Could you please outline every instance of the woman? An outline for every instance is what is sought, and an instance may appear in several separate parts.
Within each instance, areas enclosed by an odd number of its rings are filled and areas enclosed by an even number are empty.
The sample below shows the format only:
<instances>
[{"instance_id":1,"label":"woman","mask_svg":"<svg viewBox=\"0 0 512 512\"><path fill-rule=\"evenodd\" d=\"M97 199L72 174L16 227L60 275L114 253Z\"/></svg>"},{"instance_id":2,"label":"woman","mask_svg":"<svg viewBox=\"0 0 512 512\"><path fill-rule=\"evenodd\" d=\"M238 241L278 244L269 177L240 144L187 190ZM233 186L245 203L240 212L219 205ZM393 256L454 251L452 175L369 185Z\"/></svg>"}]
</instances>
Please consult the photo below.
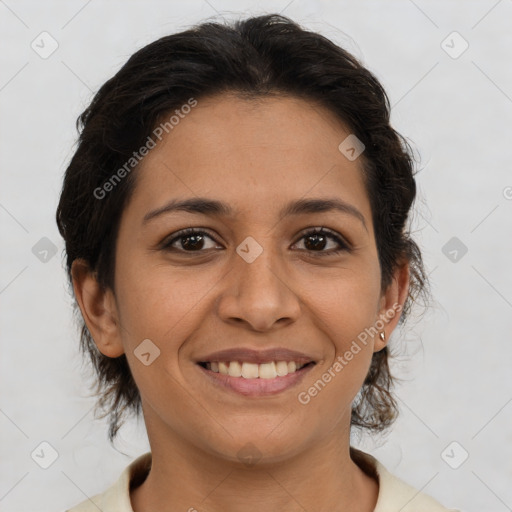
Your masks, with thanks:
<instances>
[{"instance_id":1,"label":"woman","mask_svg":"<svg viewBox=\"0 0 512 512\"><path fill-rule=\"evenodd\" d=\"M80 119L81 133L78 147L66 172L56 219L66 245L68 274L82 318L81 346L90 357L98 377L99 406L109 414L111 442L128 411L143 412L152 451L135 460L107 491L69 510L74 512L100 509L104 512L272 510L350 510L356 512L447 511L442 505L390 474L377 459L350 446L351 427L378 432L388 428L396 417L387 347L391 334L427 285L420 252L405 227L416 189L409 146L389 124L389 101L378 80L352 56L322 36L302 29L286 17L271 15L246 19L229 26L207 23L157 41L136 52L113 78L104 84Z\"/></svg>"}]
</instances>

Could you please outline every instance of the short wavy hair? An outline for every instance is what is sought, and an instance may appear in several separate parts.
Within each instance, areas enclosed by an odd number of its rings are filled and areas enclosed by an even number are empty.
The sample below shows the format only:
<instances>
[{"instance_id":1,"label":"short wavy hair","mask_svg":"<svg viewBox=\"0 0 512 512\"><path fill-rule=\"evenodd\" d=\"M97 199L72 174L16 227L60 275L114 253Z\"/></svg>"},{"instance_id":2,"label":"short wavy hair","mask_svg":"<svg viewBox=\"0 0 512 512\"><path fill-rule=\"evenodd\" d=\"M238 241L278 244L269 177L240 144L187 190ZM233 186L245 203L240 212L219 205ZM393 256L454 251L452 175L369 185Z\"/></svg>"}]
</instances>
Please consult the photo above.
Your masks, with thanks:
<instances>
[{"instance_id":1,"label":"short wavy hair","mask_svg":"<svg viewBox=\"0 0 512 512\"><path fill-rule=\"evenodd\" d=\"M336 115L366 146L361 158L364 181L370 202L381 271L383 290L390 284L394 270L405 263L409 263L410 273L409 293L400 318L402 324L413 302L421 295L425 296L428 284L420 250L411 237L407 222L416 191L413 152L406 139L391 127L389 99L377 78L352 55L322 35L305 29L285 16L270 14L226 23L204 22L182 32L160 38L133 54L121 69L101 87L77 121L79 136L77 148L66 170L56 216L59 230L65 241L67 273L70 285L72 262L78 258L84 259L95 273L101 286L113 290L115 263L115 246L121 215L133 191L136 168L100 201L93 192L100 187L141 147L162 118L180 108L190 97L197 98L232 92L246 99L262 98L275 94L284 94L320 104ZM125 418L125 413L141 411L141 399L125 356L110 358L100 353L81 315L76 314L81 330L80 348L89 357L96 376L97 408L109 416L109 438L112 443ZM398 408L392 393L393 380L388 363L389 351L387 347L374 354L357 402L352 405L351 425L377 432L385 429L397 418Z\"/></svg>"}]
</instances>

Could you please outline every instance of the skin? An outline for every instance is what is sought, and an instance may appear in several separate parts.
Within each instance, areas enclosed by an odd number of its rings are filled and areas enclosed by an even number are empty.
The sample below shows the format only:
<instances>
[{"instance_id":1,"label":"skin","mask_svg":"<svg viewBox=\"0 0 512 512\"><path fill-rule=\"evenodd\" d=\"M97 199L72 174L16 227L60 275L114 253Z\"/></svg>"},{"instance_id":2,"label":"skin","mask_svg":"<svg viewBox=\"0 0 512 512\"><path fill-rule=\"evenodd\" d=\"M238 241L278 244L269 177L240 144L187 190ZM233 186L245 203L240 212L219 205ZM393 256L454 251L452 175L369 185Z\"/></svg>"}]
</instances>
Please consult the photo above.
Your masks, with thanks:
<instances>
[{"instance_id":1,"label":"skin","mask_svg":"<svg viewBox=\"0 0 512 512\"><path fill-rule=\"evenodd\" d=\"M373 352L383 349L398 322L399 314L385 324L386 342L376 336L305 406L297 400L298 393L311 387L349 348L358 335L407 298L409 279L407 263L398 268L389 287L381 291L381 276L369 202L362 178L361 158L350 162L337 148L350 132L333 114L322 107L297 98L278 96L255 101L226 94L202 100L145 158L137 170L136 189L122 216L116 249L115 290L102 291L84 261L76 260L73 265L74 289L85 321L101 353L113 358L125 353L140 393L154 464L145 482L130 493L134 512L201 510L224 512L273 510L302 511L344 510L373 512L378 497L378 483L349 458L351 404L367 374ZM299 385L271 397L246 397L214 387L198 370L194 359L214 351L235 347L255 348L283 347L304 352L319 361ZM143 225L144 215L172 200L199 196L225 201L239 212L231 218L177 211L161 215ZM279 219L278 213L287 202L304 198L340 198L360 211L367 227L356 216L337 211L303 214ZM173 251L159 248L160 242L188 226L207 231L210 236L198 250L185 252L189 239L177 239ZM352 250L328 255L339 244L330 238L318 250L303 233L322 226L349 240ZM151 365L143 365L133 353L143 339L149 339L162 351ZM250 235L264 250L251 264L240 257L235 249ZM236 455L248 442L257 448L260 459L248 468Z\"/></svg>"}]
</instances>

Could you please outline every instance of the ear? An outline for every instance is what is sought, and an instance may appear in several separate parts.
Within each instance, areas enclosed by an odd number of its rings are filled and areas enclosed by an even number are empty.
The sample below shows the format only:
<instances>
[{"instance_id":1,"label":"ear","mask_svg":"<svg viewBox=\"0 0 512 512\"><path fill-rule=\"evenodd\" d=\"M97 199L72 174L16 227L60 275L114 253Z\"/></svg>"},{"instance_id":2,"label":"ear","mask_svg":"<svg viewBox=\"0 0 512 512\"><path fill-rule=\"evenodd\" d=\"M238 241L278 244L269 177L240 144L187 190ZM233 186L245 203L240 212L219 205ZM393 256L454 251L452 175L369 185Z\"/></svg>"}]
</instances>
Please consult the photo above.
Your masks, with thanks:
<instances>
[{"instance_id":1,"label":"ear","mask_svg":"<svg viewBox=\"0 0 512 512\"><path fill-rule=\"evenodd\" d=\"M410 280L410 272L409 263L407 262L395 268L391 282L381 297L380 304L376 326L379 332L375 337L374 352L382 350L387 344L391 334L397 325L399 321L403 307L408 295ZM381 340L380 333L384 333L385 339Z\"/></svg>"},{"instance_id":2,"label":"ear","mask_svg":"<svg viewBox=\"0 0 512 512\"><path fill-rule=\"evenodd\" d=\"M118 357L124 353L120 332L120 325L118 319L114 294L110 289L105 290L101 287L96 278L96 273L91 270L87 262L81 258L73 261L71 272L74 291L83 317L89 331L93 338L96 345L101 353L112 358Z\"/></svg>"}]
</instances>

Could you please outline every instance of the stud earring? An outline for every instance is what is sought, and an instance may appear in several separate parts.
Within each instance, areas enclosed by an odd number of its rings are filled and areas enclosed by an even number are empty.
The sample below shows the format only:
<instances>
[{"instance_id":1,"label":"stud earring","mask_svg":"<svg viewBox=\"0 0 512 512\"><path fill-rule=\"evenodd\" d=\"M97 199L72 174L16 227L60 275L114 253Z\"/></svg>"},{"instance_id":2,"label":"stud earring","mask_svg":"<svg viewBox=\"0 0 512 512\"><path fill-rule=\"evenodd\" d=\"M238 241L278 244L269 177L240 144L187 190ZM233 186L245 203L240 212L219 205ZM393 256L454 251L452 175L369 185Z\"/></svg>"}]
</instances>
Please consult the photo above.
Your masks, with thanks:
<instances>
[{"instance_id":1,"label":"stud earring","mask_svg":"<svg viewBox=\"0 0 512 512\"><path fill-rule=\"evenodd\" d=\"M385 332L383 331L379 333L379 336L382 341L385 341L386 337L385 336Z\"/></svg>"}]
</instances>

